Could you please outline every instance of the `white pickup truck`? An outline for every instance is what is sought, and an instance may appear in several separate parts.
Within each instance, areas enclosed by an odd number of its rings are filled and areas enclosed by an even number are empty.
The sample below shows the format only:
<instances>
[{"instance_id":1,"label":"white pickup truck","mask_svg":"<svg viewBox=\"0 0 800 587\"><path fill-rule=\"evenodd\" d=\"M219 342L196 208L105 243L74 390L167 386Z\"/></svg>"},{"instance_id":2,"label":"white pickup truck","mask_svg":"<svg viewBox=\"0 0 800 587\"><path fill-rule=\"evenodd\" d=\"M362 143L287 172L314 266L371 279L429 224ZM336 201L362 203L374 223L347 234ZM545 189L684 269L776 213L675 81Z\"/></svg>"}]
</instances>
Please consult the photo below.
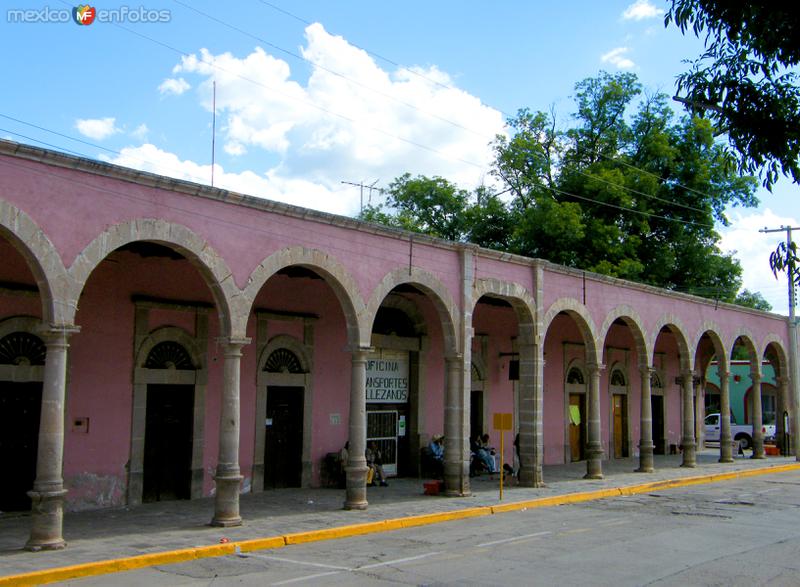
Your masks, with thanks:
<instances>
[{"instance_id":1,"label":"white pickup truck","mask_svg":"<svg viewBox=\"0 0 800 587\"><path fill-rule=\"evenodd\" d=\"M753 442L753 430L752 425L748 424L740 425L736 424L731 414L731 436L734 441L738 441L743 449L747 449L752 448ZM705 441L719 442L721 430L720 425L720 413L712 413L705 416ZM775 439L776 431L775 425L763 425L762 430L764 441L772 441Z\"/></svg>"}]
</instances>

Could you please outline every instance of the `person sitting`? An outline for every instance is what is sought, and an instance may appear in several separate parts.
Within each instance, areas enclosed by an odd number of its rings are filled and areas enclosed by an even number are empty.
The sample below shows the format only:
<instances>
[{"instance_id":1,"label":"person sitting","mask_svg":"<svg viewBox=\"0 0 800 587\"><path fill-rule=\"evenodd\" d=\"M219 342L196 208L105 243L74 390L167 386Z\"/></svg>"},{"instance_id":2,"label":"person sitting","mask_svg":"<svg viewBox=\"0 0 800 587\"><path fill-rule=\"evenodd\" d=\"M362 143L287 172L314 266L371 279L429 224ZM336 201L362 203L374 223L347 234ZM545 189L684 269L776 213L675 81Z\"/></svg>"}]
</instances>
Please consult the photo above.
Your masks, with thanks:
<instances>
[{"instance_id":1,"label":"person sitting","mask_svg":"<svg viewBox=\"0 0 800 587\"><path fill-rule=\"evenodd\" d=\"M477 449L476 453L478 457L490 474L496 474L494 456L495 452L494 448L489 445L489 434L484 434L481 436L477 437Z\"/></svg>"},{"instance_id":2,"label":"person sitting","mask_svg":"<svg viewBox=\"0 0 800 587\"><path fill-rule=\"evenodd\" d=\"M384 487L388 486L382 465L382 455L375 441L371 441L368 446L365 453L367 464L372 473L368 475L368 485L375 486L374 477L377 476L380 486Z\"/></svg>"},{"instance_id":3,"label":"person sitting","mask_svg":"<svg viewBox=\"0 0 800 587\"><path fill-rule=\"evenodd\" d=\"M442 477L444 470L444 447L443 443L444 439L444 435L434 434L428 446L432 459L432 464L434 471L436 477Z\"/></svg>"}]
</instances>

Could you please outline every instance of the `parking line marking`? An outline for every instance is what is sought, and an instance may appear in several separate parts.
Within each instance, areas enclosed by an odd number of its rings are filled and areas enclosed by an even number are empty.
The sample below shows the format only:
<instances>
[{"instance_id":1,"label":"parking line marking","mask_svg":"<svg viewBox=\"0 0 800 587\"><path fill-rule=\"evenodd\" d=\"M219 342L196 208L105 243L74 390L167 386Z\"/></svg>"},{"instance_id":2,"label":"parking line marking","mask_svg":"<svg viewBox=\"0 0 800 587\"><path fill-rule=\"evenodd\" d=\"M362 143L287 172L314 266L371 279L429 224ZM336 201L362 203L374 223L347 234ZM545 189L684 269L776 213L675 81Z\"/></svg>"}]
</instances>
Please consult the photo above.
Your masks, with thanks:
<instances>
[{"instance_id":1,"label":"parking line marking","mask_svg":"<svg viewBox=\"0 0 800 587\"><path fill-rule=\"evenodd\" d=\"M338 571L349 571L353 569L351 567L339 566L320 563L316 563L308 561L304 561L282 557L273 556L248 553L245 558L250 558L250 557L281 562L291 563L295 564L335 570Z\"/></svg>"},{"instance_id":2,"label":"parking line marking","mask_svg":"<svg viewBox=\"0 0 800 587\"><path fill-rule=\"evenodd\" d=\"M357 571L361 570L370 569L397 564L413 561L441 554L441 552L435 551L437 552L432 552L410 557L377 563L362 566L351 569L353 571Z\"/></svg>"},{"instance_id":3,"label":"parking line marking","mask_svg":"<svg viewBox=\"0 0 800 587\"><path fill-rule=\"evenodd\" d=\"M512 538L504 539L483 543L476 546L483 547L506 543L522 540L529 538L537 537L547 535L552 533L548 531L544 531L531 534L513 537Z\"/></svg>"}]
</instances>

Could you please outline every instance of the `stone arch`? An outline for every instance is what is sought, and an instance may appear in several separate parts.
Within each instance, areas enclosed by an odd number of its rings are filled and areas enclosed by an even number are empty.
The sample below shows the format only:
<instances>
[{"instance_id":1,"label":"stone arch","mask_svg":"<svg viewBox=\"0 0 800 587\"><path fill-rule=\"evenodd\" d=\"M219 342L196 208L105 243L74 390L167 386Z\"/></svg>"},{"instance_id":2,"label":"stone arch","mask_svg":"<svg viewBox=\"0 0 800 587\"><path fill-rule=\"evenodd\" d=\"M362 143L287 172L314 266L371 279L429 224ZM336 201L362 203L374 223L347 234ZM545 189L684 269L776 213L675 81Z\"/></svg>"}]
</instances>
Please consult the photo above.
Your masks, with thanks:
<instances>
[{"instance_id":1,"label":"stone arch","mask_svg":"<svg viewBox=\"0 0 800 587\"><path fill-rule=\"evenodd\" d=\"M729 360L737 341L741 339L743 344L747 350L750 358L750 362L751 370L756 369L760 374L761 370L760 365L761 361L761 357L759 357L755 342L755 338L750 330L744 327L740 327L731 335L728 355Z\"/></svg>"},{"instance_id":2,"label":"stone arch","mask_svg":"<svg viewBox=\"0 0 800 587\"><path fill-rule=\"evenodd\" d=\"M434 305L441 322L446 356L453 356L462 351L460 347L458 334L460 322L458 308L448 290L432 273L416 267L407 268L403 267L396 269L385 275L381 282L374 289L360 321L362 336L361 345L366 347L370 346L369 334L377 312L383 301L395 287L405 284L417 286L428 295Z\"/></svg>"},{"instance_id":3,"label":"stone arch","mask_svg":"<svg viewBox=\"0 0 800 587\"><path fill-rule=\"evenodd\" d=\"M28 214L6 201L0 201L0 235L8 239L11 244L24 258L37 284L41 301L44 322L56 325L71 324L73 319L68 307L68 300L64 295L69 289L70 280L61 258L55 246L44 232Z\"/></svg>"},{"instance_id":4,"label":"stone arch","mask_svg":"<svg viewBox=\"0 0 800 587\"><path fill-rule=\"evenodd\" d=\"M149 334L142 342L136 352L136 360L135 364L136 368L143 368L148 357L155 346L163 342L173 341L178 343L186 349L191 357L194 369L195 370L205 369L205 360L194 337L193 337L182 328L170 326L165 326L156 329Z\"/></svg>"},{"instance_id":5,"label":"stone arch","mask_svg":"<svg viewBox=\"0 0 800 587\"><path fill-rule=\"evenodd\" d=\"M70 320L74 320L78 299L92 272L107 255L126 244L139 241L155 242L173 249L185 256L198 270L211 291L220 317L220 334L224 337L245 338L248 307L243 302L231 271L223 258L204 240L187 227L161 219L141 218L114 225L98 236L80 252L68 270L72 282L68 297Z\"/></svg>"},{"instance_id":6,"label":"stone arch","mask_svg":"<svg viewBox=\"0 0 800 587\"><path fill-rule=\"evenodd\" d=\"M299 246L293 246L278 251L265 258L252 272L242 293L246 311L243 315L245 323L258 294L269 278L282 269L292 266L302 266L319 274L332 289L339 302L345 317L348 344L355 347L365 337L369 341L369 333L363 332L359 318L363 313L364 305L358 285L342 264L329 254L317 249L310 249Z\"/></svg>"},{"instance_id":7,"label":"stone arch","mask_svg":"<svg viewBox=\"0 0 800 587\"><path fill-rule=\"evenodd\" d=\"M403 312L412 322L416 333L420 335L427 335L427 324L424 316L417 306L410 300L404 297L390 293L382 302L380 307L397 309Z\"/></svg>"},{"instance_id":8,"label":"stone arch","mask_svg":"<svg viewBox=\"0 0 800 587\"><path fill-rule=\"evenodd\" d=\"M0 364L0 381L29 382L42 382L44 378L44 364ZM26 333L39 339L44 346L44 342L38 334L43 323L40 319L29 316L15 316L0 321L0 341L2 341L5 337L18 332Z\"/></svg>"},{"instance_id":9,"label":"stone arch","mask_svg":"<svg viewBox=\"0 0 800 587\"><path fill-rule=\"evenodd\" d=\"M638 365L641 368L650 366L651 362L652 349L649 345L645 330L643 326L643 321L638 313L635 309L628 305L623 304L616 307L609 312L605 320L598 333L598 342L601 344L602 352L605 353L605 348L604 343L610 329L616 320L622 320L630 330L636 346Z\"/></svg>"},{"instance_id":10,"label":"stone arch","mask_svg":"<svg viewBox=\"0 0 800 587\"><path fill-rule=\"evenodd\" d=\"M148 385L194 385L194 401L193 410L190 496L193 500L202 496L204 474L203 459L206 393L208 377L206 357L201 342L183 329L175 326L164 326L154 330L144 337L135 352L135 358L133 380L133 401L131 432L131 450L129 463L127 496L129 505L142 503L144 484L144 464ZM182 346L191 358L193 369L151 369L144 367L152 350L162 343L174 342Z\"/></svg>"},{"instance_id":11,"label":"stone arch","mask_svg":"<svg viewBox=\"0 0 800 587\"><path fill-rule=\"evenodd\" d=\"M520 326L520 333L524 331L524 326L529 326L534 342L539 334L536 322L536 302L528 290L523 286L514 282L508 282L492 278L481 278L475 283L473 289L473 305L470 309L470 314L474 313L475 307L482 297L487 296L500 298L509 303L515 312Z\"/></svg>"},{"instance_id":12,"label":"stone arch","mask_svg":"<svg viewBox=\"0 0 800 587\"><path fill-rule=\"evenodd\" d=\"M576 323L582 334L586 347L586 362L591 363L600 364L601 358L597 348L598 343L598 339L596 334L597 330L587 308L582 304L573 298L559 298L550 307L545 314L542 324L541 331L545 337L551 323L559 313L564 312L570 315Z\"/></svg>"},{"instance_id":13,"label":"stone arch","mask_svg":"<svg viewBox=\"0 0 800 587\"><path fill-rule=\"evenodd\" d=\"M784 339L773 333L769 333L762 339L758 355L759 360L763 359L768 353L771 348L777 365L773 364L773 367L776 368L776 376L786 377L788 373L788 355L784 347ZM772 358L769 358L770 362L772 362Z\"/></svg>"},{"instance_id":14,"label":"stone arch","mask_svg":"<svg viewBox=\"0 0 800 587\"><path fill-rule=\"evenodd\" d=\"M694 339L693 347L695 355L695 363L698 359L697 352L702 337L707 334L711 340L719 366L723 371L727 372L729 368L729 354L721 336L718 334L721 330L715 322L711 321L704 321L697 330ZM699 367L700 373L704 372L704 368Z\"/></svg>"},{"instance_id":15,"label":"stone arch","mask_svg":"<svg viewBox=\"0 0 800 587\"><path fill-rule=\"evenodd\" d=\"M293 353L298 360L303 374L312 373L312 362L305 345L293 336L283 334L272 337L264 348L258 361L258 373L265 372L267 362L274 351L281 349L286 349Z\"/></svg>"},{"instance_id":16,"label":"stone arch","mask_svg":"<svg viewBox=\"0 0 800 587\"><path fill-rule=\"evenodd\" d=\"M678 316L671 314L663 314L655 323L650 335L649 347L650 353L648 360L652 362L658 338L662 330L666 327L675 338L679 351L679 363L681 371L685 371L690 370L694 360L696 347L689 347L688 331Z\"/></svg>"}]
</instances>

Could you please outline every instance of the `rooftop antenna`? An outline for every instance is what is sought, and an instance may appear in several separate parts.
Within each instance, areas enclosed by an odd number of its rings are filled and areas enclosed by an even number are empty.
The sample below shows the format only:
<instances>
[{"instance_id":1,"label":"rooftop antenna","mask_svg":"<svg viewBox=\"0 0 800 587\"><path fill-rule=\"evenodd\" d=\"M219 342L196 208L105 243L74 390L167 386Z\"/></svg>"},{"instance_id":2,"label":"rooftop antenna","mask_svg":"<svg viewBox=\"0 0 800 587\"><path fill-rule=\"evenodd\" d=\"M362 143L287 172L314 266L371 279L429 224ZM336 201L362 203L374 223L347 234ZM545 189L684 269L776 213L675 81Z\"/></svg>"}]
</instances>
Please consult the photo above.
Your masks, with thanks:
<instances>
[{"instance_id":1,"label":"rooftop antenna","mask_svg":"<svg viewBox=\"0 0 800 587\"><path fill-rule=\"evenodd\" d=\"M212 100L212 154L211 164L211 186L214 187L215 149L215 136L216 114L216 82L217 81L213 80L212 89L213 87Z\"/></svg>"}]
</instances>

